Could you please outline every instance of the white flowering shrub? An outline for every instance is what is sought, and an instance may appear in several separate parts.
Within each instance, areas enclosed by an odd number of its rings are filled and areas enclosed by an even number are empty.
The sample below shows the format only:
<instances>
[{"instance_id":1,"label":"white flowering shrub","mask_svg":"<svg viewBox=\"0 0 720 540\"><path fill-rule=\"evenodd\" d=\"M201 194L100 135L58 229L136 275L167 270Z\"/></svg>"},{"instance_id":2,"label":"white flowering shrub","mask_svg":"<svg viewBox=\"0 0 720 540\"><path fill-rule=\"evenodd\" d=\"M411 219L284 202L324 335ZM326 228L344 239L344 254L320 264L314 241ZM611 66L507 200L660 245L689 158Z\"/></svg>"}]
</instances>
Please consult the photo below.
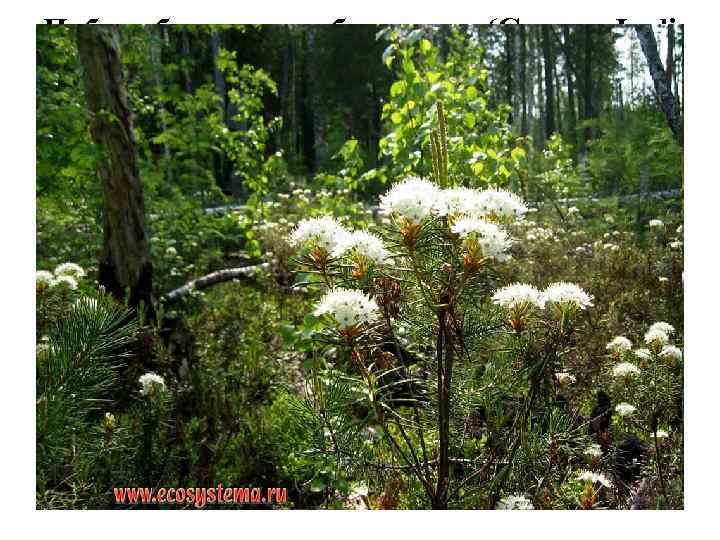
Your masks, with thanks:
<instances>
[{"instance_id":1,"label":"white flowering shrub","mask_svg":"<svg viewBox=\"0 0 720 540\"><path fill-rule=\"evenodd\" d=\"M393 185L380 199L380 207L388 222L372 231L350 230L330 217L304 218L290 235L301 273L313 277L306 285L317 292L314 314L324 325L312 336L317 349L307 399L298 408L297 417L322 429L323 446L336 481L368 456L343 447L341 441L348 438L348 418L355 417L351 425L372 427L382 433L371 459L376 462L388 459L400 461L424 494L427 507L448 508L462 491L473 490L490 508L519 506L511 493L530 488L527 472L520 470L542 441L550 462L558 466L547 482L562 482L570 431L577 430L568 411L555 403L559 387L573 382L575 376L564 371L563 358L575 345L575 324L593 305L593 298L579 284L564 282L538 284L510 283L503 276L518 241L512 232L529 208L516 194L495 188L477 189L463 185L450 174L442 109L438 105L438 127L432 137L433 179L407 178ZM347 382L346 396L333 394L340 401L317 399L337 378ZM519 507L532 508L531 501L522 502Z\"/></svg>"}]
</instances>

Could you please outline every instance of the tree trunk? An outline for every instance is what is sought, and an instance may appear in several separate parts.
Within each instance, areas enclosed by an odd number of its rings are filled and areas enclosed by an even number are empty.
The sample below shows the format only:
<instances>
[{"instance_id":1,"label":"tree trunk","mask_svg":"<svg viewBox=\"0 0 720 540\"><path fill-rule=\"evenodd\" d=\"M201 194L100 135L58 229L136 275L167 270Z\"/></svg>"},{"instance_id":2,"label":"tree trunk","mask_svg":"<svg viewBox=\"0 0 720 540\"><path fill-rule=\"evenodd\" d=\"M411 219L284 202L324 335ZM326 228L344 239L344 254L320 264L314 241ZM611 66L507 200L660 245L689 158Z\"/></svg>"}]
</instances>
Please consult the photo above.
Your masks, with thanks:
<instances>
[{"instance_id":1,"label":"tree trunk","mask_svg":"<svg viewBox=\"0 0 720 540\"><path fill-rule=\"evenodd\" d=\"M668 79L659 56L657 45L652 29L651 25L635 25L635 29L648 65L649 71L653 82L660 107L666 118L672 132L679 144L683 146L683 122L679 107L677 97L673 95L671 88L667 85Z\"/></svg>"},{"instance_id":2,"label":"tree trunk","mask_svg":"<svg viewBox=\"0 0 720 540\"><path fill-rule=\"evenodd\" d=\"M540 54L535 54L535 60L537 91L538 117L537 133L538 137L534 137L536 148L543 148L544 126L546 112L544 108L543 95L543 83L542 62L542 58ZM540 30L536 25L534 41L535 49L537 51L541 43Z\"/></svg>"},{"instance_id":3,"label":"tree trunk","mask_svg":"<svg viewBox=\"0 0 720 540\"><path fill-rule=\"evenodd\" d=\"M667 85L668 89L673 89L674 62L674 54L675 40L674 25L669 23L667 30L667 53L666 57L667 79Z\"/></svg>"},{"instance_id":4,"label":"tree trunk","mask_svg":"<svg viewBox=\"0 0 720 540\"><path fill-rule=\"evenodd\" d=\"M557 68L557 63L555 60L553 63L553 75L555 86L555 109L557 125L557 130L561 135L563 131L563 124L561 110L561 88L560 81Z\"/></svg>"},{"instance_id":5,"label":"tree trunk","mask_svg":"<svg viewBox=\"0 0 720 540\"><path fill-rule=\"evenodd\" d=\"M586 121L594 117L594 110L592 102L592 92L593 88L592 81L592 36L593 30L592 25L585 25L583 35L584 54L583 79L583 120ZM592 136L592 130L589 125L585 127L583 135L583 150Z\"/></svg>"},{"instance_id":6,"label":"tree trunk","mask_svg":"<svg viewBox=\"0 0 720 540\"><path fill-rule=\"evenodd\" d=\"M185 85L185 89L187 93L192 93L193 89L192 78L190 73L189 64L191 62L192 58L190 51L189 34L187 29L183 29L181 32L181 49L184 62L182 71Z\"/></svg>"},{"instance_id":7,"label":"tree trunk","mask_svg":"<svg viewBox=\"0 0 720 540\"><path fill-rule=\"evenodd\" d=\"M517 117L516 104L513 95L513 49L514 43L512 35L512 29L510 25L505 25L503 28L505 36L505 67L506 89L506 101L511 107L510 117L508 121L511 125L515 125Z\"/></svg>"},{"instance_id":8,"label":"tree trunk","mask_svg":"<svg viewBox=\"0 0 720 540\"><path fill-rule=\"evenodd\" d=\"M565 73L567 81L568 101L567 119L568 129L568 139L569 143L576 147L577 141L576 133L577 121L575 106L575 92L571 60L569 52L570 32L568 25L562 25L563 35L563 50L565 58Z\"/></svg>"},{"instance_id":9,"label":"tree trunk","mask_svg":"<svg viewBox=\"0 0 720 540\"><path fill-rule=\"evenodd\" d=\"M517 74L517 80L518 92L521 105L520 132L521 136L527 136L528 132L528 114L526 68L526 44L525 27L519 24L516 33L516 50L518 71Z\"/></svg>"},{"instance_id":10,"label":"tree trunk","mask_svg":"<svg viewBox=\"0 0 720 540\"><path fill-rule=\"evenodd\" d=\"M546 100L545 107L545 139L549 139L555 131L554 112L554 95L553 82L554 60L552 56L550 38L550 29L549 25L542 25L542 47L544 63L545 87L545 96Z\"/></svg>"},{"instance_id":11,"label":"tree trunk","mask_svg":"<svg viewBox=\"0 0 720 540\"><path fill-rule=\"evenodd\" d=\"M165 112L164 99L162 95L163 91L163 69L160 52L161 48L157 45L163 41L161 34L155 35L154 25L147 27L149 42L149 51L150 63L153 68L153 81L159 102L160 120L160 124L161 132L165 132L167 128L164 118ZM171 185L173 180L172 173L172 164L170 148L166 140L163 144L163 157L165 162L166 172L166 181ZM158 31L162 33L162 27L158 26Z\"/></svg>"},{"instance_id":12,"label":"tree trunk","mask_svg":"<svg viewBox=\"0 0 720 540\"><path fill-rule=\"evenodd\" d=\"M92 116L91 135L104 154L99 160L98 175L102 183L104 243L99 262L99 283L118 299L124 300L126 295L131 306L136 307L141 303L145 304L150 317L154 317L152 298L152 266L145 224L143 191L139 176L136 147L126 87L123 77L119 48L119 34L116 26L100 25L78 25L77 30L78 52L82 66L86 98Z\"/></svg>"},{"instance_id":13,"label":"tree trunk","mask_svg":"<svg viewBox=\"0 0 720 540\"><path fill-rule=\"evenodd\" d=\"M303 52L302 59L302 68L300 72L301 85L300 114L302 125L302 153L307 170L312 174L317 170L315 140L315 128L313 108L313 83L311 80L310 66L311 62L312 33L311 26L303 30L302 43Z\"/></svg>"},{"instance_id":14,"label":"tree trunk","mask_svg":"<svg viewBox=\"0 0 720 540\"><path fill-rule=\"evenodd\" d=\"M285 37L286 41L284 50L282 68L282 82L279 86L280 90L280 98L281 114L283 121L280 136L280 145L286 153L289 160L293 162L295 155L293 135L295 131L294 127L295 109L294 93L295 75L293 36L290 27L285 24Z\"/></svg>"},{"instance_id":15,"label":"tree trunk","mask_svg":"<svg viewBox=\"0 0 720 540\"><path fill-rule=\"evenodd\" d=\"M526 79L528 110L528 133L534 133L534 121L536 113L535 98L535 80L534 63L535 55L533 54L534 48L533 34L532 28L525 34L528 41L526 51L530 52L530 56L527 60Z\"/></svg>"},{"instance_id":16,"label":"tree trunk","mask_svg":"<svg viewBox=\"0 0 720 540\"><path fill-rule=\"evenodd\" d=\"M221 37L218 31L214 30L211 34L211 38L210 42L213 61L213 75L216 94L220 97L223 111L223 119L227 124L227 94L226 83L224 75L218 66L218 60L220 49L222 45ZM217 176L219 180L218 184L226 191L232 193L232 187L230 179L230 172L231 166L227 155L223 152L218 156L216 161L217 167Z\"/></svg>"}]
</instances>

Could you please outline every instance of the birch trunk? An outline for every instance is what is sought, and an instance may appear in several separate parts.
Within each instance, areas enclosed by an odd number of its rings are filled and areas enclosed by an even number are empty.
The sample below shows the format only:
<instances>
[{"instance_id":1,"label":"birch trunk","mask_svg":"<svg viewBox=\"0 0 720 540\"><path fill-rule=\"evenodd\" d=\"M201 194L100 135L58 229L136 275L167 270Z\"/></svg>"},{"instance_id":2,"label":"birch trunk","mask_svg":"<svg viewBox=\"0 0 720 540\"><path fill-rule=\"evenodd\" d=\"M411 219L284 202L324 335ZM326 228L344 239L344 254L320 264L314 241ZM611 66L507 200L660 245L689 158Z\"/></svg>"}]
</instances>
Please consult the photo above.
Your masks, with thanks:
<instances>
[{"instance_id":1,"label":"birch trunk","mask_svg":"<svg viewBox=\"0 0 720 540\"><path fill-rule=\"evenodd\" d=\"M649 71L654 84L655 90L660 107L666 118L672 132L679 144L683 146L683 121L677 98L673 93L671 88L668 84L668 78L660 58L654 34L650 25L635 25L635 29L648 65Z\"/></svg>"}]
</instances>

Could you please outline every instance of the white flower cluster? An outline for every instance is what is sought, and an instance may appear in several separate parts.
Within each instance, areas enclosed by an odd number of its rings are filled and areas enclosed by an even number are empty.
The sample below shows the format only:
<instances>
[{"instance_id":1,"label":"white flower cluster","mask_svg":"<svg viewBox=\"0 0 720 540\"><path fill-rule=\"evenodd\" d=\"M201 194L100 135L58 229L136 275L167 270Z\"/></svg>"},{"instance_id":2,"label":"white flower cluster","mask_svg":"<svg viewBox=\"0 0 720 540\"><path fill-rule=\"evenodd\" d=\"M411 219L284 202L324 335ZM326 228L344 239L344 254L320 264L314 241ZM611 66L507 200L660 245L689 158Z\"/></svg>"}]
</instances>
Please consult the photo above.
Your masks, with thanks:
<instances>
[{"instance_id":1,"label":"white flower cluster","mask_svg":"<svg viewBox=\"0 0 720 540\"><path fill-rule=\"evenodd\" d=\"M496 219L520 218L528 211L528 207L517 195L505 190L492 188L481 191L464 187L441 189L433 183L423 178L410 177L394 185L385 195L381 196L380 205L384 213L403 217L415 225L431 215L459 217L464 216L479 218L486 217Z\"/></svg>"},{"instance_id":2,"label":"white flower cluster","mask_svg":"<svg viewBox=\"0 0 720 540\"><path fill-rule=\"evenodd\" d=\"M335 218L324 216L323 217L311 218L301 220L290 236L290 244L296 246L307 243L323 249L329 253L336 249L337 245L349 233Z\"/></svg>"},{"instance_id":3,"label":"white flower cluster","mask_svg":"<svg viewBox=\"0 0 720 540\"><path fill-rule=\"evenodd\" d=\"M682 360L683 355L682 350L675 346L671 345L665 345L659 354L660 357L666 358L670 358L678 361Z\"/></svg>"},{"instance_id":4,"label":"white flower cluster","mask_svg":"<svg viewBox=\"0 0 720 540\"><path fill-rule=\"evenodd\" d=\"M606 345L606 350L614 352L622 352L629 351L632 347L632 342L627 338L623 336L617 336Z\"/></svg>"},{"instance_id":5,"label":"white flower cluster","mask_svg":"<svg viewBox=\"0 0 720 540\"><path fill-rule=\"evenodd\" d=\"M492 188L479 192L477 199L473 201L473 207L470 213L482 216L490 216L498 218L520 218L529 210L520 197L506 190Z\"/></svg>"},{"instance_id":6,"label":"white flower cluster","mask_svg":"<svg viewBox=\"0 0 720 540\"><path fill-rule=\"evenodd\" d=\"M592 301L592 297L580 287L576 284L564 282L559 282L551 285L545 290L543 294L545 303L560 304L571 304L580 309L585 309L586 307L593 306Z\"/></svg>"},{"instance_id":7,"label":"white flower cluster","mask_svg":"<svg viewBox=\"0 0 720 540\"><path fill-rule=\"evenodd\" d=\"M593 483L599 483L607 488L611 488L613 484L606 476L600 473L596 473L591 471L583 471L578 475L577 479L581 481Z\"/></svg>"},{"instance_id":8,"label":"white flower cluster","mask_svg":"<svg viewBox=\"0 0 720 540\"><path fill-rule=\"evenodd\" d=\"M472 235L476 235L484 256L496 259L501 262L507 260L510 256L505 252L509 249L513 242L506 232L496 224L474 217L465 217L457 220L451 227L451 231L462 238L466 238Z\"/></svg>"},{"instance_id":9,"label":"white flower cluster","mask_svg":"<svg viewBox=\"0 0 720 540\"><path fill-rule=\"evenodd\" d=\"M148 372L139 377L138 381L141 386L140 393L144 396L150 395L158 391L162 391L166 389L165 381L161 376L151 372Z\"/></svg>"},{"instance_id":10,"label":"white flower cluster","mask_svg":"<svg viewBox=\"0 0 720 540\"><path fill-rule=\"evenodd\" d=\"M675 328L667 322L661 322L663 321L654 323L649 327L649 331L659 331L663 332L668 335L671 335L675 333Z\"/></svg>"},{"instance_id":11,"label":"white flower cluster","mask_svg":"<svg viewBox=\"0 0 720 540\"><path fill-rule=\"evenodd\" d=\"M381 196L380 206L384 213L392 215L398 215L415 224L419 223L430 215L440 198L440 190L435 184L422 178L410 177L393 186L385 195Z\"/></svg>"},{"instance_id":12,"label":"white flower cluster","mask_svg":"<svg viewBox=\"0 0 720 540\"><path fill-rule=\"evenodd\" d=\"M649 328L644 337L646 343L662 358L668 358L678 361L682 360L683 355L682 350L674 345L669 344L670 338L675 332L675 328L667 322L656 322ZM648 360L652 360L652 352L648 349L640 349L634 353L639 357Z\"/></svg>"},{"instance_id":13,"label":"white flower cluster","mask_svg":"<svg viewBox=\"0 0 720 540\"><path fill-rule=\"evenodd\" d=\"M599 444L592 444L584 450L584 455L593 458L600 458L603 454L602 449Z\"/></svg>"},{"instance_id":14,"label":"white flower cluster","mask_svg":"<svg viewBox=\"0 0 720 540\"><path fill-rule=\"evenodd\" d=\"M510 495L501 499L497 504L496 509L501 510L533 510L534 508L532 502L525 497L520 495Z\"/></svg>"},{"instance_id":15,"label":"white flower cluster","mask_svg":"<svg viewBox=\"0 0 720 540\"><path fill-rule=\"evenodd\" d=\"M85 270L79 265L75 263L67 262L59 265L55 269L54 274L45 270L36 271L36 287L40 289L62 286L74 290L78 288L78 280L86 275Z\"/></svg>"},{"instance_id":16,"label":"white flower cluster","mask_svg":"<svg viewBox=\"0 0 720 540\"><path fill-rule=\"evenodd\" d=\"M615 408L615 411L622 417L632 415L636 411L636 407L628 403L622 403L618 404Z\"/></svg>"},{"instance_id":17,"label":"white flower cluster","mask_svg":"<svg viewBox=\"0 0 720 540\"><path fill-rule=\"evenodd\" d=\"M636 365L629 362L624 362L618 364L614 367L612 372L614 377L623 377L638 374L640 371Z\"/></svg>"},{"instance_id":18,"label":"white flower cluster","mask_svg":"<svg viewBox=\"0 0 720 540\"><path fill-rule=\"evenodd\" d=\"M549 241L557 239L552 229L540 227L536 227L528 231L525 238L529 241Z\"/></svg>"},{"instance_id":19,"label":"white flower cluster","mask_svg":"<svg viewBox=\"0 0 720 540\"><path fill-rule=\"evenodd\" d=\"M54 278L53 274L50 272L45 270L36 271L36 286L49 287L52 282Z\"/></svg>"},{"instance_id":20,"label":"white flower cluster","mask_svg":"<svg viewBox=\"0 0 720 540\"><path fill-rule=\"evenodd\" d=\"M542 293L537 289L531 285L523 283L515 283L497 290L492 297L493 303L509 309L513 309L528 306L534 306L540 309L544 308L544 299Z\"/></svg>"},{"instance_id":21,"label":"white flower cluster","mask_svg":"<svg viewBox=\"0 0 720 540\"><path fill-rule=\"evenodd\" d=\"M479 192L473 189L464 187L450 188L440 191L438 201L433 205L433 210L440 216L451 216L472 215L478 203L478 198Z\"/></svg>"},{"instance_id":22,"label":"white flower cluster","mask_svg":"<svg viewBox=\"0 0 720 540\"><path fill-rule=\"evenodd\" d=\"M341 235L337 240L336 246L333 251L333 256L338 257L353 251L377 264L383 263L388 257L389 253L383 244L382 240L374 234L364 231L353 231Z\"/></svg>"},{"instance_id":23,"label":"white flower cluster","mask_svg":"<svg viewBox=\"0 0 720 540\"><path fill-rule=\"evenodd\" d=\"M512 309L522 305L533 305L542 310L547 303L560 304L572 304L581 309L592 306L592 297L576 284L564 282L559 282L550 285L542 292L530 285L522 283L516 283L497 290L492 297L494 303L508 309Z\"/></svg>"},{"instance_id":24,"label":"white flower cluster","mask_svg":"<svg viewBox=\"0 0 720 540\"><path fill-rule=\"evenodd\" d=\"M649 345L658 343L664 345L668 343L669 338L667 333L662 330L658 328L652 328L646 332L644 336L645 343Z\"/></svg>"},{"instance_id":25,"label":"white flower cluster","mask_svg":"<svg viewBox=\"0 0 720 540\"><path fill-rule=\"evenodd\" d=\"M67 262L61 264L56 267L54 272L55 276L69 276L78 279L84 277L86 274L85 270L79 265L75 263Z\"/></svg>"},{"instance_id":26,"label":"white flower cluster","mask_svg":"<svg viewBox=\"0 0 720 540\"><path fill-rule=\"evenodd\" d=\"M73 290L77 289L78 285L77 280L71 276L67 275L63 275L53 278L50 284L50 287L54 287L63 286Z\"/></svg>"},{"instance_id":27,"label":"white flower cluster","mask_svg":"<svg viewBox=\"0 0 720 540\"><path fill-rule=\"evenodd\" d=\"M648 222L648 226L651 228L660 228L664 227L664 222L658 219L653 219Z\"/></svg>"},{"instance_id":28,"label":"white flower cluster","mask_svg":"<svg viewBox=\"0 0 720 540\"><path fill-rule=\"evenodd\" d=\"M325 314L331 314L334 318L339 327L343 329L360 325L364 323L370 324L377 319L379 314L379 309L376 301L360 291L347 289L335 289L326 293L317 306L314 312L315 316L321 316Z\"/></svg>"}]
</instances>

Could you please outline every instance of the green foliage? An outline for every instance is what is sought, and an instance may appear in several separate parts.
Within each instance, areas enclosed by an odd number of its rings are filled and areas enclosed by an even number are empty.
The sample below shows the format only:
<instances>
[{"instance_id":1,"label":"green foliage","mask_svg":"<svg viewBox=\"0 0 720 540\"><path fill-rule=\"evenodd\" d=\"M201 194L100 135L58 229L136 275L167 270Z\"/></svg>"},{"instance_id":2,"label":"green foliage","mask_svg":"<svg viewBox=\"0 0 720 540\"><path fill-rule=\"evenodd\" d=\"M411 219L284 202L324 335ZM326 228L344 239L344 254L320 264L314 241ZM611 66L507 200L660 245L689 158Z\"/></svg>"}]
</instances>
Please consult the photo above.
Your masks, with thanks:
<instances>
[{"instance_id":1,"label":"green foliage","mask_svg":"<svg viewBox=\"0 0 720 540\"><path fill-rule=\"evenodd\" d=\"M449 140L449 153L452 158L451 176L459 183L467 181L478 187L486 185L517 186L519 166L523 151L515 148L509 125L505 122L510 110L505 105L494 109L489 106L490 92L487 69L483 60L485 52L475 38L453 28L449 53L444 60L439 51L430 41L431 36L423 30L400 27L383 30L382 35L389 42L382 59L397 77L390 87L389 101L383 105L382 118L385 122L387 131L379 145L381 155L389 159L384 178L395 179L412 174L429 175L430 132L433 128L434 105L439 99L446 105L448 130L452 135Z\"/></svg>"},{"instance_id":2,"label":"green foliage","mask_svg":"<svg viewBox=\"0 0 720 540\"><path fill-rule=\"evenodd\" d=\"M88 128L89 116L85 107L82 79L79 70L73 28L66 25L43 25L38 28L36 39L37 63L36 91L37 95L36 116L36 147L37 195L52 194L59 198L70 190L77 194L87 190L98 193L98 188L93 183L95 154Z\"/></svg>"},{"instance_id":3,"label":"green foliage","mask_svg":"<svg viewBox=\"0 0 720 540\"><path fill-rule=\"evenodd\" d=\"M681 188L683 181L683 169L682 148L678 145L665 125L664 120L654 108L644 106L632 111L612 115L598 123L602 134L590 142L587 163L587 168L591 178L593 191L599 194L622 193L633 193L639 191L657 191Z\"/></svg>"}]
</instances>

